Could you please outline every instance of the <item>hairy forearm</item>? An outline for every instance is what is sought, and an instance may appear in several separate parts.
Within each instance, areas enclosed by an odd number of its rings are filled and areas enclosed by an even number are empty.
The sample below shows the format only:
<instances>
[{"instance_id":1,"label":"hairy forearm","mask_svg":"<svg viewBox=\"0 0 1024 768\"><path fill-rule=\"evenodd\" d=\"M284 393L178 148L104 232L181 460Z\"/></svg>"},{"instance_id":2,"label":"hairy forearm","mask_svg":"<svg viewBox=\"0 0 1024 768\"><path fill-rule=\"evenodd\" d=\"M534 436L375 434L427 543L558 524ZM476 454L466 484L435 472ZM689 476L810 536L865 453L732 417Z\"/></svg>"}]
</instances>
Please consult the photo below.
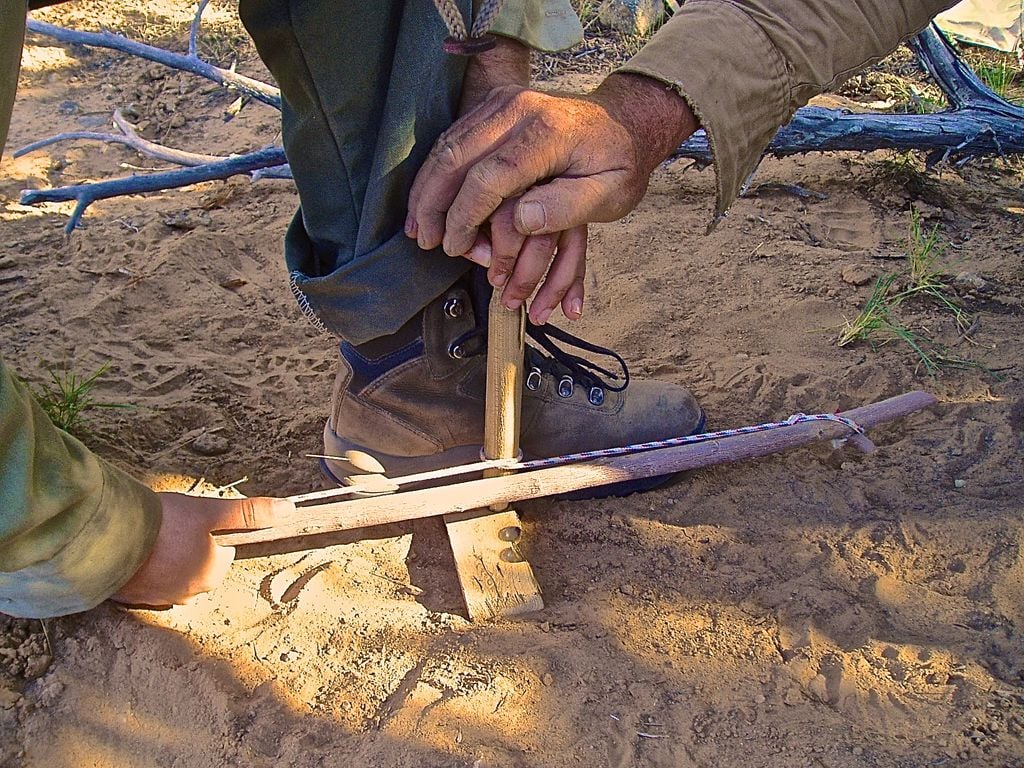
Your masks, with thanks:
<instances>
[{"instance_id":1,"label":"hairy forearm","mask_svg":"<svg viewBox=\"0 0 1024 768\"><path fill-rule=\"evenodd\" d=\"M641 75L617 73L609 76L591 95L591 99L601 104L615 121L621 125L634 139L639 167L649 174L663 161L689 136L699 128L699 123L686 101L675 89L657 80Z\"/></svg>"},{"instance_id":2,"label":"hairy forearm","mask_svg":"<svg viewBox=\"0 0 1024 768\"><path fill-rule=\"evenodd\" d=\"M509 85L528 85L530 78L530 49L518 41L499 36L495 48L471 58L467 66L460 105L460 113L464 114L481 102L493 88Z\"/></svg>"}]
</instances>

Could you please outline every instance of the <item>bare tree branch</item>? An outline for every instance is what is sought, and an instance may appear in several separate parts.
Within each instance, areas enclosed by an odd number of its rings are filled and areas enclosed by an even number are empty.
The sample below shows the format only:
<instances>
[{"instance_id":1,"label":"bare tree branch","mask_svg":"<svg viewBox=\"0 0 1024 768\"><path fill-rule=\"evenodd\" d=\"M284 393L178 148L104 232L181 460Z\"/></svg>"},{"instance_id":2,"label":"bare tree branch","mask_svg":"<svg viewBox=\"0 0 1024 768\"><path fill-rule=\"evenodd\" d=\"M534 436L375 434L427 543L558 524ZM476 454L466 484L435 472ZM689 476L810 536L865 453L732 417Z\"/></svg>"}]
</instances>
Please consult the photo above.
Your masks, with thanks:
<instances>
[{"instance_id":1,"label":"bare tree branch","mask_svg":"<svg viewBox=\"0 0 1024 768\"><path fill-rule=\"evenodd\" d=\"M983 156L999 156L1024 153L1024 116L1013 118L973 109L924 115L900 115L865 113L856 114L817 107L804 107L798 111L791 122L780 129L765 153L778 157L821 151L869 151L881 149L930 151L929 165L941 160L966 160ZM672 157L693 159L706 164L713 161L705 132L701 131L692 136L677 149Z\"/></svg>"},{"instance_id":2,"label":"bare tree branch","mask_svg":"<svg viewBox=\"0 0 1024 768\"><path fill-rule=\"evenodd\" d=\"M113 113L113 123L122 132L118 134L83 131L67 132L34 142L15 151L12 156L16 158L49 145L68 140L95 140L127 146L151 158L184 166L193 167L229 159L223 156L194 153L168 147L148 140L138 135L129 122L125 119L119 109Z\"/></svg>"},{"instance_id":3,"label":"bare tree branch","mask_svg":"<svg viewBox=\"0 0 1024 768\"><path fill-rule=\"evenodd\" d=\"M115 50L200 76L226 87L233 88L246 95L278 109L282 108L279 89L262 82L223 68L209 64L193 53L183 55L131 40L123 36L109 32L88 32L71 30L36 20L31 18L27 23L27 30L44 35L65 43L100 47Z\"/></svg>"},{"instance_id":4,"label":"bare tree branch","mask_svg":"<svg viewBox=\"0 0 1024 768\"><path fill-rule=\"evenodd\" d=\"M286 163L283 150L276 147L269 147L258 151L194 167L147 175L138 175L94 183L75 185L47 190L28 190L22 193L20 204L29 205L34 203L77 200L77 204L65 228L66 234L74 230L86 208L97 200L124 195L137 194L191 185L204 181L227 178L233 175L249 173L258 169L280 166Z\"/></svg>"},{"instance_id":5,"label":"bare tree branch","mask_svg":"<svg viewBox=\"0 0 1024 768\"><path fill-rule=\"evenodd\" d=\"M1004 114L1019 119L1024 115L1024 110L1004 100L985 85L970 67L964 64L943 34L932 24L908 43L922 65L940 88L953 110L972 108Z\"/></svg>"},{"instance_id":6,"label":"bare tree branch","mask_svg":"<svg viewBox=\"0 0 1024 768\"><path fill-rule=\"evenodd\" d=\"M202 0L199 4L190 26L190 30L188 48L188 56L198 58L197 49L197 41L202 15L208 4L209 0Z\"/></svg>"},{"instance_id":7,"label":"bare tree branch","mask_svg":"<svg viewBox=\"0 0 1024 768\"><path fill-rule=\"evenodd\" d=\"M929 152L928 165L949 160L963 162L981 156L999 156L1024 153L1024 109L1002 99L985 86L967 66L963 64L938 30L932 25L911 41L913 49L953 106L952 110L933 114L905 115L848 112L817 107L805 107L798 110L791 122L781 128L772 140L765 154L780 157L817 151L923 150ZM706 164L713 160L705 133L700 130L679 147L672 157L693 159Z\"/></svg>"}]
</instances>

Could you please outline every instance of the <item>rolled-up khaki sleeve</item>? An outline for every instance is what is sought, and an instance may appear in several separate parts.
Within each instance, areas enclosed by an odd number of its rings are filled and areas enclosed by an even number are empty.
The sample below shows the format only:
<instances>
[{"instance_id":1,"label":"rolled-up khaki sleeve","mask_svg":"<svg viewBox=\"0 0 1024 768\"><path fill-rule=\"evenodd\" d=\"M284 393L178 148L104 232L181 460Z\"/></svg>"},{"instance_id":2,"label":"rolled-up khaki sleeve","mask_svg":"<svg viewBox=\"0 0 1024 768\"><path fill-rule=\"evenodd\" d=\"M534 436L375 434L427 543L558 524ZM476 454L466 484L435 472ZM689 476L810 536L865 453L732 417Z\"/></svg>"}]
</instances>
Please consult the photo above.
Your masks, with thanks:
<instances>
[{"instance_id":1,"label":"rolled-up khaki sleeve","mask_svg":"<svg viewBox=\"0 0 1024 768\"><path fill-rule=\"evenodd\" d=\"M161 507L158 495L90 452L84 445L52 424L26 387L13 376L0 358L0 612L13 616L42 618L88 610L104 600L126 583L148 557L161 523Z\"/></svg>"},{"instance_id":2,"label":"rolled-up khaki sleeve","mask_svg":"<svg viewBox=\"0 0 1024 768\"><path fill-rule=\"evenodd\" d=\"M735 199L745 179L751 174L776 131L808 100L861 68L889 54L903 40L923 29L934 15L956 3L951 0L689 0L620 71L646 75L673 86L689 103L706 131L715 160L718 187L716 214L721 215Z\"/></svg>"},{"instance_id":3,"label":"rolled-up khaki sleeve","mask_svg":"<svg viewBox=\"0 0 1024 768\"><path fill-rule=\"evenodd\" d=\"M533 49L550 52L568 49L582 40L583 30L577 15L568 0L505 0L498 16L492 26L492 32L518 40Z\"/></svg>"}]
</instances>

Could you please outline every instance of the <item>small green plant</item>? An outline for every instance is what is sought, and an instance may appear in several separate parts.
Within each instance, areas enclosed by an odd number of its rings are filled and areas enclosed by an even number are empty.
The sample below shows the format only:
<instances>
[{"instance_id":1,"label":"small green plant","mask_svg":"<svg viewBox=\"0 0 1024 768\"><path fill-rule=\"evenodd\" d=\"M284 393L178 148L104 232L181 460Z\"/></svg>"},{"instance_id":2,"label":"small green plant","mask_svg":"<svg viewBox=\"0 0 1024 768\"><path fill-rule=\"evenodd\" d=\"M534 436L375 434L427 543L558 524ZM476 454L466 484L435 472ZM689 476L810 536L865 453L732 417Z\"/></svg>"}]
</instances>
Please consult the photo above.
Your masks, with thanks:
<instances>
[{"instance_id":1,"label":"small green plant","mask_svg":"<svg viewBox=\"0 0 1024 768\"><path fill-rule=\"evenodd\" d=\"M109 363L105 363L92 373L83 376L66 367L59 370L48 365L43 366L50 378L34 394L42 409L56 426L72 434L81 435L86 431L83 424L83 415L88 411L95 408L127 408L132 406L121 403L106 403L96 402L93 398L93 391L99 380L109 369Z\"/></svg>"},{"instance_id":2,"label":"small green plant","mask_svg":"<svg viewBox=\"0 0 1024 768\"><path fill-rule=\"evenodd\" d=\"M891 300L889 295L897 274L887 274L877 279L870 296L858 314L852 321L848 319L840 333L837 344L841 347L860 340L869 341L875 337L881 332L886 332L893 326L890 314Z\"/></svg>"},{"instance_id":3,"label":"small green plant","mask_svg":"<svg viewBox=\"0 0 1024 768\"><path fill-rule=\"evenodd\" d=\"M1020 103L1022 95L1019 88L1014 87L1022 71L1014 64L1010 55L993 52L978 52L965 58L980 80L992 91L1005 100Z\"/></svg>"},{"instance_id":4,"label":"small green plant","mask_svg":"<svg viewBox=\"0 0 1024 768\"><path fill-rule=\"evenodd\" d=\"M894 341L902 341L912 349L929 376L935 376L942 366L949 365L964 367L968 362L950 356L928 339L908 328L896 319L893 311L909 295L905 292L891 292L898 275L888 274L878 279L871 295L858 315L852 320L847 320L836 343L841 347L857 341L864 341L874 345L884 345Z\"/></svg>"},{"instance_id":5,"label":"small green plant","mask_svg":"<svg viewBox=\"0 0 1024 768\"><path fill-rule=\"evenodd\" d=\"M1016 69L1012 67L1004 60L1000 61L992 65L980 68L979 75L989 88L1002 97L1006 97L1016 77L1017 73Z\"/></svg>"},{"instance_id":6,"label":"small green plant","mask_svg":"<svg viewBox=\"0 0 1024 768\"><path fill-rule=\"evenodd\" d=\"M947 281L947 275L937 266L937 261L945 252L945 245L941 243L937 225L927 232L922 225L921 217L917 209L911 209L911 227L907 245L907 266L906 275L907 285L896 300L901 301L912 296L919 296L931 299L954 316L958 332L964 332L970 326L970 318L953 294Z\"/></svg>"},{"instance_id":7,"label":"small green plant","mask_svg":"<svg viewBox=\"0 0 1024 768\"><path fill-rule=\"evenodd\" d=\"M907 257L908 261L908 277L911 288L920 290L934 286L945 287L940 274L936 267L936 260L945 251L939 240L938 224L927 232L923 228L920 213L915 209L911 209L911 227L908 239Z\"/></svg>"},{"instance_id":8,"label":"small green plant","mask_svg":"<svg viewBox=\"0 0 1024 768\"><path fill-rule=\"evenodd\" d=\"M574 8L581 23L585 29L589 28L598 18L601 9L604 3L597 0L576 0L573 4Z\"/></svg>"},{"instance_id":9,"label":"small green plant","mask_svg":"<svg viewBox=\"0 0 1024 768\"><path fill-rule=\"evenodd\" d=\"M895 88L899 98L893 109L896 113L915 114L932 114L945 108L946 102L940 90L932 86L921 87L908 81L899 80Z\"/></svg>"},{"instance_id":10,"label":"small green plant","mask_svg":"<svg viewBox=\"0 0 1024 768\"><path fill-rule=\"evenodd\" d=\"M945 250L939 239L937 226L925 232L919 212L912 209L905 267L901 271L886 274L878 278L870 296L855 318L846 322L837 339L837 345L842 347L858 341L882 345L894 341L902 341L914 351L928 375L935 376L942 367L975 367L976 363L951 356L940 344L909 328L899 319L897 310L906 302L915 298L928 299L953 316L958 333L966 338L970 327L970 317L950 290L946 277L936 262Z\"/></svg>"},{"instance_id":11,"label":"small green plant","mask_svg":"<svg viewBox=\"0 0 1024 768\"><path fill-rule=\"evenodd\" d=\"M918 160L913 151L900 152L895 150L886 157L872 164L878 181L904 188L924 185L924 172L920 169Z\"/></svg>"}]
</instances>

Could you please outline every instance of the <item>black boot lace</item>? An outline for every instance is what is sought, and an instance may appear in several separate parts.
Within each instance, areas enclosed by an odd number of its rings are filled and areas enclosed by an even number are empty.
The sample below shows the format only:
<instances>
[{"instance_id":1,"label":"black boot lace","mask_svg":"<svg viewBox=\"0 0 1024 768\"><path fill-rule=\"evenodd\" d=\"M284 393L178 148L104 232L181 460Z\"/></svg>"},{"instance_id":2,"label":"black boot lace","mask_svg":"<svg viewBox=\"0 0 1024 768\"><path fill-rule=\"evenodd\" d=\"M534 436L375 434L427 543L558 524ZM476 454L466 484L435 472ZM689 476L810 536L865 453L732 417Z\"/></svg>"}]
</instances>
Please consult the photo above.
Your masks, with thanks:
<instances>
[{"instance_id":1,"label":"black boot lace","mask_svg":"<svg viewBox=\"0 0 1024 768\"><path fill-rule=\"evenodd\" d=\"M587 341L550 324L539 326L526 319L526 335L540 347L526 344L524 365L526 372L525 386L532 390L538 389L543 375L549 375L558 380L557 392L561 397L570 398L577 385L588 388L588 401L597 406L603 404L605 391L618 392L625 390L629 383L630 375L626 361L615 351ZM492 290L483 271L474 270L475 274L471 291L474 314L474 328L460 335L449 346L449 351L459 357L475 356L486 352L488 309ZM583 356L567 351L562 344L610 360L613 365L611 370Z\"/></svg>"}]
</instances>

